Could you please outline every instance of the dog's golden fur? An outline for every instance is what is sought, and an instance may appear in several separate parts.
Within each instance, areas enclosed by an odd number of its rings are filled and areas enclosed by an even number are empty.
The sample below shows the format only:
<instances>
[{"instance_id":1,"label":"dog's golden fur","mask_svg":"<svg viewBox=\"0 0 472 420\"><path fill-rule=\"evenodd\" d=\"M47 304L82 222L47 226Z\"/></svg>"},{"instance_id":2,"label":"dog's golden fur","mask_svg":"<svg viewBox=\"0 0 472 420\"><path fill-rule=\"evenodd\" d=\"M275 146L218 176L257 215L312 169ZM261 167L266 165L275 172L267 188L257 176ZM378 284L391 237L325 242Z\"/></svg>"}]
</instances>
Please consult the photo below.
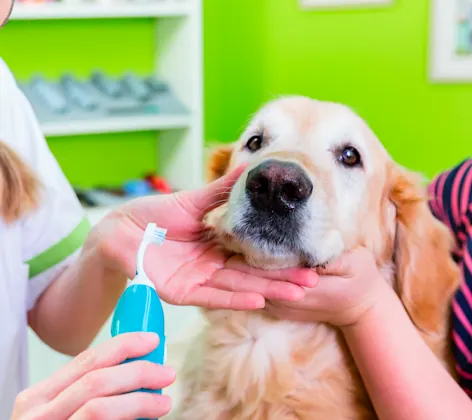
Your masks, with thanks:
<instances>
[{"instance_id":1,"label":"dog's golden fur","mask_svg":"<svg viewBox=\"0 0 472 420\"><path fill-rule=\"evenodd\" d=\"M376 418L374 410L341 334L337 329L325 324L300 324L271 318L264 311L248 312L216 311L205 311L209 324L192 348L183 373L184 377L183 396L177 418L183 420L358 420ZM387 155L380 150L375 152L376 160L383 163L370 186L370 195L365 197L368 222L359 218L354 240L347 241L347 249L362 245L372 252L385 279L395 290L414 324L430 348L453 375L453 363L449 345L449 319L450 301L459 281L459 270L450 255L453 243L450 233L429 211L424 189L419 178L394 163ZM241 146L237 145L216 150L209 164L210 181L219 177L238 163L235 155ZM295 108L292 119L303 130L312 123L303 106L288 103ZM287 145L281 152L300 162L300 154ZM378 141L369 131L369 147L376 150ZM387 219L392 204L394 209L393 226ZM312 156L303 152L304 159L311 160ZM244 255L251 262L251 255Z\"/></svg>"}]
</instances>

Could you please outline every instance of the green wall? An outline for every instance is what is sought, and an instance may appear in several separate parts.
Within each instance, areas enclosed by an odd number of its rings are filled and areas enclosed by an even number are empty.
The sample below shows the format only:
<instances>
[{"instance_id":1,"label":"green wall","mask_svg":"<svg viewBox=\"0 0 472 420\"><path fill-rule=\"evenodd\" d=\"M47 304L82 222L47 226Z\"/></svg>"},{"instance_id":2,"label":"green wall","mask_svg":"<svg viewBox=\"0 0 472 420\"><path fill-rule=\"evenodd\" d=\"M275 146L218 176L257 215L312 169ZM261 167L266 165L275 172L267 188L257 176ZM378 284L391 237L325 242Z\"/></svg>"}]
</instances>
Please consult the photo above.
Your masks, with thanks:
<instances>
[{"instance_id":1,"label":"green wall","mask_svg":"<svg viewBox=\"0 0 472 420\"><path fill-rule=\"evenodd\" d=\"M302 94L321 99L338 101L349 105L367 120L396 160L429 176L472 154L472 85L433 85L428 80L428 66L429 0L397 0L392 7L367 10L301 11L296 0L258 0L257 21L247 24L244 19L232 24L239 25L239 32L230 26L224 35L230 39L241 39L240 50L245 50L244 55L253 57L253 61L231 59L239 64L232 71L207 73L207 80L217 76L221 86L228 85L236 95L238 103L237 115L247 115L254 111L253 104L237 97L250 93L253 83L250 76L246 79L240 76L240 68L246 76L248 70L254 74L258 87L257 98L265 101L282 94ZM221 109L219 101L209 96L207 100L208 110L213 111L211 121L207 121L207 130L227 142L233 139L241 119L236 124L225 106ZM251 39L263 39L263 45L251 46ZM216 37L217 33L207 29L207 36ZM230 103L233 98L230 94L225 103Z\"/></svg>"},{"instance_id":2,"label":"green wall","mask_svg":"<svg viewBox=\"0 0 472 420\"><path fill-rule=\"evenodd\" d=\"M278 9L267 7L267 18L270 42L265 59L273 70L267 72L266 96L283 93L302 93L323 99L339 101L350 105L368 121L396 160L407 166L431 175L467 156L472 156L472 85L432 85L428 80L429 0L397 0L395 6L387 9L330 13L300 12L294 0L280 2Z\"/></svg>"},{"instance_id":3,"label":"green wall","mask_svg":"<svg viewBox=\"0 0 472 420\"><path fill-rule=\"evenodd\" d=\"M393 7L368 10L301 11L296 0L242 0L236 1L204 0L205 130L207 140L230 141L236 138L250 115L265 101L281 94L303 94L322 99L339 101L350 105L369 122L395 158L403 164L431 175L472 154L472 85L431 85L427 79L427 64L429 17L429 0L397 0ZM114 74L130 69L142 74L151 71L154 46L154 20L131 20L90 20L51 22L10 22L0 33L0 54L20 79L39 71L54 77L65 69L71 69L80 75L98 67ZM136 133L50 139L50 145L71 181L82 185L117 184L129 177L136 177L155 168L155 133Z\"/></svg>"},{"instance_id":4,"label":"green wall","mask_svg":"<svg viewBox=\"0 0 472 420\"><path fill-rule=\"evenodd\" d=\"M15 75L20 80L28 79L32 74L39 73L49 77L57 77L65 71L72 71L79 76L85 76L95 69L102 69L113 75L117 75L131 69L139 74L150 73L153 69L155 23L154 19L104 19L98 20L43 21L11 21L5 28L0 30L0 55L7 63ZM49 139L50 146L69 179L72 183L84 186L95 185L117 185L130 178L141 177L145 172L156 170L156 134L152 132L139 132L53 138Z\"/></svg>"},{"instance_id":5,"label":"green wall","mask_svg":"<svg viewBox=\"0 0 472 420\"><path fill-rule=\"evenodd\" d=\"M207 141L230 141L235 140L248 120L250 115L256 111L264 99L264 91L266 74L263 53L267 46L266 7L265 0L232 0L228 1L214 0L204 0L204 44L205 130ZM278 3L287 0L274 0Z\"/></svg>"}]
</instances>

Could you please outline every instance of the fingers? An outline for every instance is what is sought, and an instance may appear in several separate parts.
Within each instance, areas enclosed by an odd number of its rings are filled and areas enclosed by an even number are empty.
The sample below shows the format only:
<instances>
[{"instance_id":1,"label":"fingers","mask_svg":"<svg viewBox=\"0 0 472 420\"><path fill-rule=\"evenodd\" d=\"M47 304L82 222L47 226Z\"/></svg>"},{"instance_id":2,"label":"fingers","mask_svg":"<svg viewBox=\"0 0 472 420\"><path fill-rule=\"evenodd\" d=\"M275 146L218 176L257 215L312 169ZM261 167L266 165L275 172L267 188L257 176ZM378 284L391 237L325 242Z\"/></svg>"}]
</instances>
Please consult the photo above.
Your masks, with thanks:
<instances>
[{"instance_id":1,"label":"fingers","mask_svg":"<svg viewBox=\"0 0 472 420\"><path fill-rule=\"evenodd\" d=\"M86 374L58 395L54 400L49 403L48 414L49 418L58 418L62 416L68 418L77 411L89 401L99 398L127 393L141 389L150 389L155 390L165 388L174 382L175 378L175 373L171 368L154 364L146 361L135 361L126 364L94 370Z\"/></svg>"},{"instance_id":2,"label":"fingers","mask_svg":"<svg viewBox=\"0 0 472 420\"><path fill-rule=\"evenodd\" d=\"M150 333L128 333L120 335L97 346L89 349L79 355L63 368L44 381L41 382L28 390L32 397L38 396L47 401L51 400L64 390L89 372L99 369L117 365L130 358L136 358L148 354L158 346L159 338L156 334Z\"/></svg>"},{"instance_id":3,"label":"fingers","mask_svg":"<svg viewBox=\"0 0 472 420\"><path fill-rule=\"evenodd\" d=\"M241 165L226 175L200 189L191 191L186 191L176 195L176 197L182 207L189 213L200 219L208 212L227 201L231 192L231 189L245 169L245 166Z\"/></svg>"},{"instance_id":4,"label":"fingers","mask_svg":"<svg viewBox=\"0 0 472 420\"><path fill-rule=\"evenodd\" d=\"M363 265L369 262L373 257L371 253L367 249L363 248L358 248L351 251L344 252L339 258L334 261L329 263L323 268L317 268L317 271L320 276L328 276L348 277L352 275L356 270L356 266Z\"/></svg>"},{"instance_id":5,"label":"fingers","mask_svg":"<svg viewBox=\"0 0 472 420\"><path fill-rule=\"evenodd\" d=\"M338 276L342 277L347 275L350 273L351 263L350 265L351 259L351 252L345 252L339 257L335 260L329 263L323 267L317 267L316 269L317 273L321 276L331 275L332 276Z\"/></svg>"},{"instance_id":6,"label":"fingers","mask_svg":"<svg viewBox=\"0 0 472 420\"><path fill-rule=\"evenodd\" d=\"M221 290L225 290L237 293L255 293L262 296L266 299L271 299L289 301L301 301L305 296L305 292L303 288L295 284L283 281L279 281L258 277L254 275L229 269L224 269L216 272L209 282L208 285ZM257 272L260 270L253 270Z\"/></svg>"},{"instance_id":7,"label":"fingers","mask_svg":"<svg viewBox=\"0 0 472 420\"><path fill-rule=\"evenodd\" d=\"M242 256L238 255L232 257L226 262L225 267L231 270L235 270L240 272L249 274L253 276L267 279L285 281L305 287L315 287L318 282L319 278L316 272L310 269L296 268L282 269L284 270L267 271L255 269L251 267L247 264Z\"/></svg>"},{"instance_id":8,"label":"fingers","mask_svg":"<svg viewBox=\"0 0 472 420\"><path fill-rule=\"evenodd\" d=\"M117 396L98 398L88 402L73 415L68 420L87 420L91 419L112 420L125 420L142 418L151 419L161 418L170 412L171 408L171 401L169 396L138 392Z\"/></svg>"},{"instance_id":9,"label":"fingers","mask_svg":"<svg viewBox=\"0 0 472 420\"><path fill-rule=\"evenodd\" d=\"M211 309L251 310L262 309L265 305L265 301L264 297L256 293L246 293L227 291L211 287L203 286L192 292L186 300L186 304Z\"/></svg>"}]
</instances>

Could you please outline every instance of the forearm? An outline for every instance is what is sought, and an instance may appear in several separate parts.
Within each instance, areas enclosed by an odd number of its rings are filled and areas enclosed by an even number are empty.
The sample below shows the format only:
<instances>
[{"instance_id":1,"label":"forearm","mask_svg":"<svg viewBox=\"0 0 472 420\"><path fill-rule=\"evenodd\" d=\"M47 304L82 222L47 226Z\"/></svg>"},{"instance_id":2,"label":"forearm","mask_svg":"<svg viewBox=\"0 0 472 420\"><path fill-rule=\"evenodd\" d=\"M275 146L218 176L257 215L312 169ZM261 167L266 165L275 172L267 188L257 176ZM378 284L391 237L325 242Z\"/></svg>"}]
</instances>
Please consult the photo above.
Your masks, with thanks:
<instances>
[{"instance_id":1,"label":"forearm","mask_svg":"<svg viewBox=\"0 0 472 420\"><path fill-rule=\"evenodd\" d=\"M368 391L380 420L419 420L470 419L472 415L472 402L445 369L425 343L416 330L396 295L387 289L380 302L357 324L343 330L346 339Z\"/></svg>"},{"instance_id":2,"label":"forearm","mask_svg":"<svg viewBox=\"0 0 472 420\"><path fill-rule=\"evenodd\" d=\"M86 244L79 258L60 275L43 294L38 301L35 307L29 314L29 324L42 340L51 347L65 354L76 355L89 345L112 312L126 284L126 278L116 270L105 267L100 253L94 244Z\"/></svg>"}]
</instances>

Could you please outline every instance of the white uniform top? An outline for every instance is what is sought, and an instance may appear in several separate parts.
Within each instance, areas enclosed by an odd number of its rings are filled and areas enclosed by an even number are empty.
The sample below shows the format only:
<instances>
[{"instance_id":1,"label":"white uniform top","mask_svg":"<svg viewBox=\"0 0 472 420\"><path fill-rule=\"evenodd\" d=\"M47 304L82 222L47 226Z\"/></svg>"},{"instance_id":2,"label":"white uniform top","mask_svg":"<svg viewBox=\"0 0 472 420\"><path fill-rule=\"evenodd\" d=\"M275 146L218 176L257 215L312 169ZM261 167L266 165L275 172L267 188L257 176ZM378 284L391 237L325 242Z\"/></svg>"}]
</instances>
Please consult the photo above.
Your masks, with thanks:
<instances>
[{"instance_id":1,"label":"white uniform top","mask_svg":"<svg viewBox=\"0 0 472 420\"><path fill-rule=\"evenodd\" d=\"M82 207L48 147L40 129L31 106L17 85L11 73L4 62L0 58L0 139L14 149L33 170L41 184L41 200L35 212L27 215L13 224L5 224L0 218L0 419L5 420L10 418L16 394L28 385L27 344L27 312L35 306L38 298L62 269L77 253L89 229Z\"/></svg>"}]
</instances>

